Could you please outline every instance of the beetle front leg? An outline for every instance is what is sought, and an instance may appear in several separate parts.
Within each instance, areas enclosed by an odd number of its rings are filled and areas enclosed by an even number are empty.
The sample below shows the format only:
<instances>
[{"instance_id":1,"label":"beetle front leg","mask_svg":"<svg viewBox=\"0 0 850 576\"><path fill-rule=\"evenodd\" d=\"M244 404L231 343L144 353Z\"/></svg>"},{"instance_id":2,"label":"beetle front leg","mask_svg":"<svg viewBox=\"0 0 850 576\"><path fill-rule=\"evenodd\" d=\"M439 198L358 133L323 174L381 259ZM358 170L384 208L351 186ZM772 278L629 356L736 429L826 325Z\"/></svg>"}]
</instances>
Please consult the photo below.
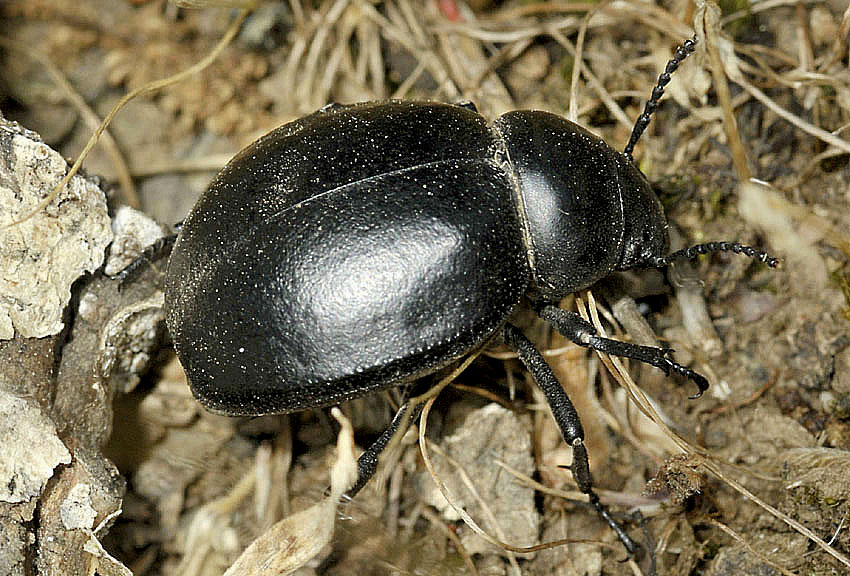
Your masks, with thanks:
<instances>
[{"instance_id":1,"label":"beetle front leg","mask_svg":"<svg viewBox=\"0 0 850 576\"><path fill-rule=\"evenodd\" d=\"M584 433L578 413L566 393L542 355L528 338L515 326L505 324L503 334L506 344L514 350L531 374L536 383L544 393L564 439L573 449L573 462L571 468L573 476L581 491L588 495L591 504L602 518L617 535L631 556L639 549L635 543L613 518L593 490L593 483L589 465L587 451L583 441Z\"/></svg>"},{"instance_id":2,"label":"beetle front leg","mask_svg":"<svg viewBox=\"0 0 850 576\"><path fill-rule=\"evenodd\" d=\"M700 397L708 389L709 384L706 378L700 374L670 359L669 355L673 349L638 345L601 337L593 326L576 313L562 309L552 305L545 305L538 310L539 316L553 325L558 332L578 345L616 356L630 358L656 367L664 371L668 376L673 372L678 374L695 382L698 388L698 392L689 398L695 399Z\"/></svg>"}]
</instances>

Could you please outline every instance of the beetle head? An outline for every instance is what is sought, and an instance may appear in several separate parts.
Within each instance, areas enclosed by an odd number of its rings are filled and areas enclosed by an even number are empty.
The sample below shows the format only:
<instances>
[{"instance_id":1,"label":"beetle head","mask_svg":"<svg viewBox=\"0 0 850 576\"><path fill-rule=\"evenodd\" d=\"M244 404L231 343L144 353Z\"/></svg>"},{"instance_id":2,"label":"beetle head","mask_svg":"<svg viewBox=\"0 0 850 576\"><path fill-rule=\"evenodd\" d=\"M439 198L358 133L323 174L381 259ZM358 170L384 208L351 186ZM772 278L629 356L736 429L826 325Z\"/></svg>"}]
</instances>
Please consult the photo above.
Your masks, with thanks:
<instances>
[{"instance_id":1,"label":"beetle head","mask_svg":"<svg viewBox=\"0 0 850 576\"><path fill-rule=\"evenodd\" d=\"M645 266L653 266L655 261L667 254L669 243L668 227L661 204L646 178L633 162L624 155L619 155L616 162L624 217L624 231L621 254L616 269L624 270Z\"/></svg>"}]
</instances>

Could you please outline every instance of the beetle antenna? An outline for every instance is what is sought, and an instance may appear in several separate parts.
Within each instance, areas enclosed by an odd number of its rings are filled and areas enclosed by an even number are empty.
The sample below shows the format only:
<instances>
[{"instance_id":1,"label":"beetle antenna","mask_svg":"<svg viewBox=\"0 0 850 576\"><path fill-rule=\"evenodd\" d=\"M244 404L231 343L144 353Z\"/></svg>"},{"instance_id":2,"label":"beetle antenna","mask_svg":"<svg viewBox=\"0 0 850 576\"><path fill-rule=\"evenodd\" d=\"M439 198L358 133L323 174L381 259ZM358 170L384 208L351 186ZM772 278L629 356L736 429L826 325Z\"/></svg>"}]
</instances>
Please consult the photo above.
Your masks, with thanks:
<instances>
[{"instance_id":1,"label":"beetle antenna","mask_svg":"<svg viewBox=\"0 0 850 576\"><path fill-rule=\"evenodd\" d=\"M748 257L762 262L772 268L778 268L781 264L781 260L771 256L767 253L761 250L735 242L728 242L722 241L694 245L688 248L676 251L666 256L654 258L650 261L650 265L656 267L665 267L678 260L692 260L703 254L707 254L717 252L732 252L738 254L742 254Z\"/></svg>"},{"instance_id":2,"label":"beetle antenna","mask_svg":"<svg viewBox=\"0 0 850 576\"><path fill-rule=\"evenodd\" d=\"M634 148L642 134L649 125L652 113L657 109L660 100L664 93L665 86L670 82L672 73L676 71L679 66L688 56L694 52L697 39L695 35L693 38L685 41L682 46L678 47L672 59L668 61L664 72L659 75L657 84L653 90L650 98L647 102L643 111L636 121L630 139L624 150L624 153L631 161Z\"/></svg>"}]
</instances>

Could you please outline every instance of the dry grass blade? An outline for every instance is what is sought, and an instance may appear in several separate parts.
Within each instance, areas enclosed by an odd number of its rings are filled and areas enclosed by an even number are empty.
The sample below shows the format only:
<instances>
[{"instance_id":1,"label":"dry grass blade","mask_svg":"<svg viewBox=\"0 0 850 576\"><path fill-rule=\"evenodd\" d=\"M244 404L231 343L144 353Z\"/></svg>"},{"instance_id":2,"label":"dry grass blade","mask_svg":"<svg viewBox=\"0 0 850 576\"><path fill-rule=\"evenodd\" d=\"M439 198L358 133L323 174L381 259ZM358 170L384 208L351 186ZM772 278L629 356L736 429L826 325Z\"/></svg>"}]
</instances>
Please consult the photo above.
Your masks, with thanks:
<instances>
[{"instance_id":1,"label":"dry grass blade","mask_svg":"<svg viewBox=\"0 0 850 576\"><path fill-rule=\"evenodd\" d=\"M157 163L135 164L131 165L130 170L133 177L147 177L162 174L185 172L202 172L206 171L217 172L228 163L233 156L233 153L221 153L198 158L176 159Z\"/></svg>"},{"instance_id":2,"label":"dry grass blade","mask_svg":"<svg viewBox=\"0 0 850 576\"><path fill-rule=\"evenodd\" d=\"M735 58L731 43L722 37L719 24L721 12L719 7L715 3L706 1L700 5L695 21L703 25L697 28L697 37L701 44L705 46L709 56L715 91L723 113L723 128L726 135L736 172L739 180L745 181L751 178L752 174L744 145L738 129L731 102L731 95L728 84L726 63Z\"/></svg>"},{"instance_id":3,"label":"dry grass blade","mask_svg":"<svg viewBox=\"0 0 850 576\"><path fill-rule=\"evenodd\" d=\"M499 541L504 541L505 535L496 518L486 501L482 498L478 490L469 475L457 461L451 457L438 446L432 444L430 447L453 466L454 470L460 477L465 487L479 505L487 519L488 524L490 525L495 533L495 538ZM512 568L516 575L521 574L520 568L517 562L515 554L511 551L508 551L508 558ZM456 509L461 507L456 506Z\"/></svg>"},{"instance_id":4,"label":"dry grass blade","mask_svg":"<svg viewBox=\"0 0 850 576\"><path fill-rule=\"evenodd\" d=\"M263 2L263 0L168 0L177 6L188 8L198 9L214 7L225 7L239 9L253 9Z\"/></svg>"},{"instance_id":5,"label":"dry grass blade","mask_svg":"<svg viewBox=\"0 0 850 576\"><path fill-rule=\"evenodd\" d=\"M458 504L456 499L448 488L438 476L429 455L429 446L434 447L425 439L425 433L427 429L427 418L437 396L433 396L427 400L420 416L419 439L419 444L424 463L436 485L445 499L468 527L479 536L491 544L510 552L522 554L527 554L572 543L593 543L614 550L620 550L615 546L604 542L582 539L563 539L532 546L522 547L503 542L491 535L480 527L476 521Z\"/></svg>"},{"instance_id":6,"label":"dry grass blade","mask_svg":"<svg viewBox=\"0 0 850 576\"><path fill-rule=\"evenodd\" d=\"M494 73L493 62L487 55L487 47L480 41L464 35L437 31L430 26L432 34L436 35L437 51L455 83L461 90L463 98L478 103L484 116L495 117L509 111L516 109L516 104L499 76ZM475 17L471 11L464 11L465 21L462 25L475 26ZM439 18L435 7L425 12L431 22ZM401 2L402 7L407 7L408 19L415 18L408 2Z\"/></svg>"},{"instance_id":7,"label":"dry grass blade","mask_svg":"<svg viewBox=\"0 0 850 576\"><path fill-rule=\"evenodd\" d=\"M492 25L485 20L462 24L442 22L434 25L434 30L438 32L449 32L462 35L485 42L511 43L529 39L555 31L568 34L577 30L581 20L574 15L545 22L525 21L517 23Z\"/></svg>"},{"instance_id":8,"label":"dry grass blade","mask_svg":"<svg viewBox=\"0 0 850 576\"><path fill-rule=\"evenodd\" d=\"M600 81L586 65L583 61L575 60L581 68L582 75L587 79L590 86L595 91L611 114L616 118L619 123L628 129L631 129L633 122L626 114ZM549 32L552 38L566 49L574 58L577 53L575 46L568 40L561 31L553 30Z\"/></svg>"},{"instance_id":9,"label":"dry grass blade","mask_svg":"<svg viewBox=\"0 0 850 576\"><path fill-rule=\"evenodd\" d=\"M661 504L655 499L638 494L630 494L604 489L595 489L603 504L623 506L640 509L641 513L645 515L651 515L657 513ZM503 462L496 460L495 464L503 468L510 474L522 482L542 493L574 501L589 502L588 495L577 490L569 491L551 488L521 473Z\"/></svg>"},{"instance_id":10,"label":"dry grass blade","mask_svg":"<svg viewBox=\"0 0 850 576\"><path fill-rule=\"evenodd\" d=\"M678 42L693 35L693 31L690 25L672 14L662 6L658 4L636 0L616 0L608 5L602 12L612 14L619 21L634 21L663 34L674 42Z\"/></svg>"},{"instance_id":11,"label":"dry grass blade","mask_svg":"<svg viewBox=\"0 0 850 576\"><path fill-rule=\"evenodd\" d=\"M391 41L396 42L418 61L432 76L439 87L449 100L458 100L461 96L461 92L451 79L446 69L427 41L420 28L416 27L410 28L411 22L404 18L401 12L396 9L388 10L389 18L383 15L370 4L362 0L358 0L358 5L363 14L375 22L381 31L382 35Z\"/></svg>"},{"instance_id":12,"label":"dry grass blade","mask_svg":"<svg viewBox=\"0 0 850 576\"><path fill-rule=\"evenodd\" d=\"M575 46L574 63L571 78L569 107L567 117L571 121L576 122L578 117L578 97L577 99L579 74L583 66L583 57L584 43L588 25L591 18L599 8L597 8L588 12L582 20L579 30Z\"/></svg>"},{"instance_id":13,"label":"dry grass blade","mask_svg":"<svg viewBox=\"0 0 850 576\"><path fill-rule=\"evenodd\" d=\"M703 456L704 452L700 449L692 446L680 436L667 426L662 416L658 413L653 404L640 388L636 385L623 365L619 358L606 355L602 353L597 353L603 362L628 392L643 413L658 425L683 452ZM582 318L592 323L602 337L608 337L607 333L601 323L597 314L595 303L592 293L587 291L588 303L586 307L583 298L577 298L578 311Z\"/></svg>"},{"instance_id":14,"label":"dry grass blade","mask_svg":"<svg viewBox=\"0 0 850 576\"><path fill-rule=\"evenodd\" d=\"M6 226L12 227L30 219L51 203L79 170L83 162L117 113L129 102L140 95L151 93L178 82L201 71L212 63L230 43L237 33L250 11L245 9L233 21L219 42L207 56L189 68L169 77L153 82L132 91L121 98L112 109L89 140L77 159L62 180L40 204L28 214Z\"/></svg>"},{"instance_id":15,"label":"dry grass blade","mask_svg":"<svg viewBox=\"0 0 850 576\"><path fill-rule=\"evenodd\" d=\"M738 78L732 77L732 79L757 100L779 116L795 126L801 130L846 153L850 153L850 142L846 141L831 133L816 126L783 108L777 104L763 92L740 75Z\"/></svg>"},{"instance_id":16,"label":"dry grass blade","mask_svg":"<svg viewBox=\"0 0 850 576\"><path fill-rule=\"evenodd\" d=\"M306 110L312 110L327 102L327 96L317 97L313 92L319 68L326 69L325 75L334 75L340 59L331 57L326 61L325 47L334 26L340 19L348 4L348 0L336 0L320 18L318 26L311 33L311 41L309 45L301 72L295 84L295 101L299 103L307 103ZM339 45L344 47L344 43Z\"/></svg>"},{"instance_id":17,"label":"dry grass blade","mask_svg":"<svg viewBox=\"0 0 850 576\"><path fill-rule=\"evenodd\" d=\"M438 527L443 534L454 544L458 552L461 556L471 576L478 576L479 573L470 555L465 548L457 534L446 526L441 520L437 514L428 508L422 509L422 516L426 518L429 522Z\"/></svg>"},{"instance_id":18,"label":"dry grass blade","mask_svg":"<svg viewBox=\"0 0 850 576\"><path fill-rule=\"evenodd\" d=\"M703 25L697 32L700 40L707 44L716 89L724 114L724 129L727 135L738 175L740 180L746 180L752 177L745 151L733 114L726 77L739 85L753 97L779 116L803 131L845 152L850 152L850 143L786 110L777 104L768 96L744 77L739 60L730 41L723 37L720 26L720 10L714 2L703 1L696 20Z\"/></svg>"},{"instance_id":19,"label":"dry grass blade","mask_svg":"<svg viewBox=\"0 0 850 576\"><path fill-rule=\"evenodd\" d=\"M397 432L390 441L384 451L385 453L390 454L395 453L409 424L410 414L415 406L425 402L432 401L464 371L478 357L479 351L470 355L462 362L448 375L437 384L423 394L408 399L408 407L407 412L402 419Z\"/></svg>"}]
</instances>

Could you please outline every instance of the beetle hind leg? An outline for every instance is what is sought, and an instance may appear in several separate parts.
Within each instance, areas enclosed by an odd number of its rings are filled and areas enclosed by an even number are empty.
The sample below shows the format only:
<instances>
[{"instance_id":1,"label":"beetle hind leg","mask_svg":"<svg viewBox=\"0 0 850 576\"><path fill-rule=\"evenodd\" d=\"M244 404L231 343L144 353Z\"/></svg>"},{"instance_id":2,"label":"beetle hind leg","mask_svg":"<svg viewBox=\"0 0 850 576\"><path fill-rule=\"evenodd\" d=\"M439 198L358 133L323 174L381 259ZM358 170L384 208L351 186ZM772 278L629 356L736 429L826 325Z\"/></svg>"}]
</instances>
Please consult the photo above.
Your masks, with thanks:
<instances>
[{"instance_id":1,"label":"beetle hind leg","mask_svg":"<svg viewBox=\"0 0 850 576\"><path fill-rule=\"evenodd\" d=\"M630 555L634 555L638 549L636 544L611 515L594 491L587 452L584 442L584 433L578 413L561 385L541 354L530 340L517 328L507 323L503 330L504 340L517 354L545 395L564 439L573 449L573 462L571 470L580 490L588 496L591 504L600 516L617 535Z\"/></svg>"},{"instance_id":2,"label":"beetle hind leg","mask_svg":"<svg viewBox=\"0 0 850 576\"><path fill-rule=\"evenodd\" d=\"M379 456L387 446L404 422L411 422L417 418L423 407L422 403L410 408L409 402L405 402L399 409L388 427L358 458L358 478L355 484L347 493L347 497L354 497L368 482L376 472Z\"/></svg>"},{"instance_id":3,"label":"beetle hind leg","mask_svg":"<svg viewBox=\"0 0 850 576\"><path fill-rule=\"evenodd\" d=\"M558 308L552 305L546 305L539 309L538 313L540 317L549 322L565 337L579 345L620 357L630 358L656 367L664 371L668 375L675 373L693 381L698 387L697 393L689 398L695 399L700 397L708 388L709 384L706 378L700 374L674 361L669 357L673 349L638 345L630 343L601 337L593 326L576 313Z\"/></svg>"}]
</instances>

